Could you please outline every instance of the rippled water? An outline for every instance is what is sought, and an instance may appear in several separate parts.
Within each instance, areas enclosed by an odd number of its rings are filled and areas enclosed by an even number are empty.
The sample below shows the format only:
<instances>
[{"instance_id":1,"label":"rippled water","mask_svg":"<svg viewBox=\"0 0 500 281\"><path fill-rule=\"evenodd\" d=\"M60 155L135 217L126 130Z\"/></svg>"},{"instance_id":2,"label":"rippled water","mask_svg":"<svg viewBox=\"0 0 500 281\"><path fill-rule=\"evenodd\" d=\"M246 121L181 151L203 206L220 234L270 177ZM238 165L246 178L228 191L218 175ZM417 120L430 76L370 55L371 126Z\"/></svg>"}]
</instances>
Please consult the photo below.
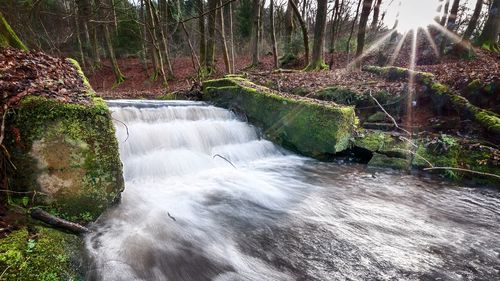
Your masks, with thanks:
<instances>
[{"instance_id":1,"label":"rippled water","mask_svg":"<svg viewBox=\"0 0 500 281\"><path fill-rule=\"evenodd\" d=\"M499 191L452 186L448 183L396 173L368 173L362 165L326 163L294 155L261 138L253 127L239 120L229 111L199 103L118 101L110 103L117 130L126 183L121 204L103 215L94 227L96 231L87 237L86 245L91 261L88 279L104 280L410 280L497 280L500 275L500 196Z\"/></svg>"}]
</instances>

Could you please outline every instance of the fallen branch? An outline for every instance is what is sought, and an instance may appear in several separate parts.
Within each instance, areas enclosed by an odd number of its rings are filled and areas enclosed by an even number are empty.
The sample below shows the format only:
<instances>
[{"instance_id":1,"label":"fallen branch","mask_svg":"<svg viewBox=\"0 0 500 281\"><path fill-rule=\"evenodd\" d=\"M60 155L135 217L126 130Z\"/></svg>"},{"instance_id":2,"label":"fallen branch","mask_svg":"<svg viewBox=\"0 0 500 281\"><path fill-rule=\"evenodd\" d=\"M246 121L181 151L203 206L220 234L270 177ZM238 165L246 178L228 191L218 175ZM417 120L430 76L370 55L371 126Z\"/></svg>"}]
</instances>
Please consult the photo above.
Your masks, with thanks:
<instances>
[{"instance_id":1,"label":"fallen branch","mask_svg":"<svg viewBox=\"0 0 500 281\"><path fill-rule=\"evenodd\" d=\"M89 229L79 224L71 222L55 216L39 208L33 208L31 211L31 217L35 219L39 220L52 226L66 230L76 234L82 234L90 232Z\"/></svg>"},{"instance_id":2,"label":"fallen branch","mask_svg":"<svg viewBox=\"0 0 500 281\"><path fill-rule=\"evenodd\" d=\"M431 168L426 168L422 169L425 171L432 170L452 170L471 173L482 175L485 176L489 176L494 177L498 179L500 179L500 175L493 174L489 173L476 171L462 168L446 167L429 167Z\"/></svg>"},{"instance_id":3,"label":"fallen branch","mask_svg":"<svg viewBox=\"0 0 500 281\"><path fill-rule=\"evenodd\" d=\"M411 136L411 133L405 129L401 128L397 123L395 119L389 114L379 102L372 94L370 90L369 93L370 97L374 100L379 107L391 120L395 126L397 128L406 133L410 136Z\"/></svg>"},{"instance_id":4,"label":"fallen branch","mask_svg":"<svg viewBox=\"0 0 500 281\"><path fill-rule=\"evenodd\" d=\"M213 155L213 158L218 157L219 157L226 161L230 164L235 168L236 168L234 164L233 166L233 163L224 157L218 154Z\"/></svg>"},{"instance_id":5,"label":"fallen branch","mask_svg":"<svg viewBox=\"0 0 500 281\"><path fill-rule=\"evenodd\" d=\"M127 125L123 122L113 117L112 118L112 119L122 124L126 129L127 136L125 140L122 142L126 142L128 140L129 136L129 130Z\"/></svg>"}]
</instances>

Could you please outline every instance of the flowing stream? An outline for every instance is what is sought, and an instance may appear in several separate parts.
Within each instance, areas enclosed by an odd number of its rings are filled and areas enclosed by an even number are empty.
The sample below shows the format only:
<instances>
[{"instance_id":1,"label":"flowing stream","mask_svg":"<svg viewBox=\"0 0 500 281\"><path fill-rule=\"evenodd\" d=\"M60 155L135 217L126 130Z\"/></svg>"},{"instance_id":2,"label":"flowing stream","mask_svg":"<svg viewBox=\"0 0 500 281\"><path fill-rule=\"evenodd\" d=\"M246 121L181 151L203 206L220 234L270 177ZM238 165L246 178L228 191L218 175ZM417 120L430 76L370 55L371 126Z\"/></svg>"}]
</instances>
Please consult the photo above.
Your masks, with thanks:
<instances>
[{"instance_id":1,"label":"flowing stream","mask_svg":"<svg viewBox=\"0 0 500 281\"><path fill-rule=\"evenodd\" d=\"M109 102L115 121L126 185L121 203L104 214L93 227L95 231L85 238L90 263L89 280L339 280L500 280L500 195L498 190L458 187L445 182L398 173L376 173L369 171L362 165L321 162L293 154L260 137L257 129L240 120L229 111L198 102L118 101Z\"/></svg>"}]
</instances>

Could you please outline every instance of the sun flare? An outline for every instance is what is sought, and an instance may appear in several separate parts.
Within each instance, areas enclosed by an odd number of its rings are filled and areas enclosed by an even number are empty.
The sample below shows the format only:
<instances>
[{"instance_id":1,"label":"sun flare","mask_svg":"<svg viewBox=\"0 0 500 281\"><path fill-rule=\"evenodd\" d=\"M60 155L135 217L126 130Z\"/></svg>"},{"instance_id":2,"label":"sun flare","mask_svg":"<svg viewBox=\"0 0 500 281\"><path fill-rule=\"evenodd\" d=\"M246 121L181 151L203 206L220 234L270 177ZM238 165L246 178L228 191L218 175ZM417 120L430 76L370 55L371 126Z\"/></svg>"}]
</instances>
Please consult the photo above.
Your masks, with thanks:
<instances>
[{"instance_id":1,"label":"sun flare","mask_svg":"<svg viewBox=\"0 0 500 281\"><path fill-rule=\"evenodd\" d=\"M439 0L405 0L400 2L400 9L393 9L395 10L399 10L399 15L395 14L394 18L398 20L397 30L401 33L411 30L420 28L424 28L433 23L435 18L439 16L438 5L439 7Z\"/></svg>"}]
</instances>

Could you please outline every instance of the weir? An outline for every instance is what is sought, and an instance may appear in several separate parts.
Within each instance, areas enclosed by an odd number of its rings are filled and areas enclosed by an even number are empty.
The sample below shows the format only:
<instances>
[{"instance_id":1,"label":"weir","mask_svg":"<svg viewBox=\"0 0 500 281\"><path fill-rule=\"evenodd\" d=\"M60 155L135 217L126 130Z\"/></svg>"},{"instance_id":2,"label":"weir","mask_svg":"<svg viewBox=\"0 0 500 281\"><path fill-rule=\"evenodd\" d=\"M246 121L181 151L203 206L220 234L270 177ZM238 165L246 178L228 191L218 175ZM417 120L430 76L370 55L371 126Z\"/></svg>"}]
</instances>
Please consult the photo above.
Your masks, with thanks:
<instances>
[{"instance_id":1,"label":"weir","mask_svg":"<svg viewBox=\"0 0 500 281\"><path fill-rule=\"evenodd\" d=\"M124 169L125 187L120 204L104 214L93 227L94 232L86 237L86 248L91 261L88 278L95 280L296 280L437 279L450 280L470 276L487 280L497 277L500 232L498 226L500 198L497 192L465 188L457 189L447 183L397 173L377 174L366 172L361 165L322 162L296 155L261 137L258 128L240 120L230 111L199 102L111 101L109 105L114 119Z\"/></svg>"}]
</instances>

